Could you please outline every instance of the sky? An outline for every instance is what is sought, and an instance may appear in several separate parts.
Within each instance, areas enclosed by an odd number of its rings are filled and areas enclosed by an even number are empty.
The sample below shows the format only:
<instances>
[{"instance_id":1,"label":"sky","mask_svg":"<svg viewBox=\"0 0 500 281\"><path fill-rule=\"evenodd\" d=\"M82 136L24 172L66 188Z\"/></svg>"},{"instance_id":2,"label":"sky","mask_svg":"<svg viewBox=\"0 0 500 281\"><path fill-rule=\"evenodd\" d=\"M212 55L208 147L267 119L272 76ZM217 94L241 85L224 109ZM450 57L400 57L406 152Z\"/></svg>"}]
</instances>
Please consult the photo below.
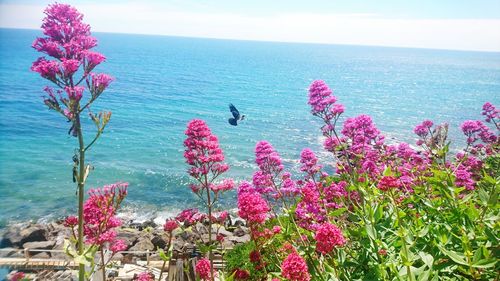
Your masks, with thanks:
<instances>
[{"instance_id":1,"label":"sky","mask_svg":"<svg viewBox=\"0 0 500 281\"><path fill-rule=\"evenodd\" d=\"M500 52L500 0L321 0L252 0L145 0L141 1L97 0L69 0L58 2L71 4L85 15L84 21L92 26L92 31L182 36L248 40L315 43L390 46L441 49L488 51ZM40 27L44 8L54 1L36 0L0 0L0 27L37 29Z\"/></svg>"}]
</instances>

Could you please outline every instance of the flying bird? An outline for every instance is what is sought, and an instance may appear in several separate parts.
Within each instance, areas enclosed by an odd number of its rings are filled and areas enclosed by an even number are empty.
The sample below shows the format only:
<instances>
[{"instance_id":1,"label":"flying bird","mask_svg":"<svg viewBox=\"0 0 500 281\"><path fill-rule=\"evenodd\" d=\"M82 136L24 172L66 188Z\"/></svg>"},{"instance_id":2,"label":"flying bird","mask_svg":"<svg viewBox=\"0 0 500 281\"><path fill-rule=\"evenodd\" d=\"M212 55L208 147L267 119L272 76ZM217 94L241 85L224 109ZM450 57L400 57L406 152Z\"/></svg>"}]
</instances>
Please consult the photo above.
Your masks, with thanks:
<instances>
[{"instance_id":1,"label":"flying bird","mask_svg":"<svg viewBox=\"0 0 500 281\"><path fill-rule=\"evenodd\" d=\"M232 113L233 117L228 119L229 124L234 125L232 126L237 126L237 121L240 120L244 120L245 116L246 115L240 115L239 111L236 108L231 102L229 105L230 112Z\"/></svg>"}]
</instances>

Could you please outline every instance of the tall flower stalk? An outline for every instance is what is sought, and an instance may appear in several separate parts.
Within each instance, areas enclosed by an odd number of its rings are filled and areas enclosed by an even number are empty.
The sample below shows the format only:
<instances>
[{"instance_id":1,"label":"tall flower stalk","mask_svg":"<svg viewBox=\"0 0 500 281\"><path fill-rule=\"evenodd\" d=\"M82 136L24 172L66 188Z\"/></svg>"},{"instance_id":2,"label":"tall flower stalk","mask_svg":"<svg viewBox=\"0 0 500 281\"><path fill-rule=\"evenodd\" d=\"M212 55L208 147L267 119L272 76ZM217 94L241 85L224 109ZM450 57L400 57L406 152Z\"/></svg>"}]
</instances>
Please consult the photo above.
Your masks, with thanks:
<instances>
[{"instance_id":1,"label":"tall flower stalk","mask_svg":"<svg viewBox=\"0 0 500 281\"><path fill-rule=\"evenodd\" d=\"M221 194L226 191L233 189L235 185L230 178L216 183L217 178L228 170L229 166L223 162L224 158L223 152L219 145L217 137L211 133L211 131L203 120L195 119L188 123L187 129L185 133L187 137L184 142L185 150L184 156L187 163L190 167L188 171L191 177L195 179L197 183L191 184L191 189L201 200L207 209L208 215L208 250L210 265L210 280L214 280L213 258L212 253L215 246L212 237L212 223L216 220L213 214L215 206Z\"/></svg>"},{"instance_id":2,"label":"tall flower stalk","mask_svg":"<svg viewBox=\"0 0 500 281\"><path fill-rule=\"evenodd\" d=\"M97 45L97 40L91 36L89 25L83 22L83 15L70 5L57 3L48 6L44 11L45 15L41 27L46 37L38 37L31 46L38 51L47 55L49 59L42 57L38 58L32 65L31 69L52 83L53 87L48 86L43 90L47 93L43 101L49 108L61 114L70 124L68 133L78 139L78 149L73 158L73 181L77 184L78 200L78 232L77 247L79 256L84 253L83 205L84 199L85 183L90 171L90 167L85 161L86 152L101 135L111 116L111 112L102 112L95 114L90 111L90 106L106 89L113 79L107 74L93 72L94 68L105 60L104 55L90 50ZM86 146L82 125L82 115L86 109L97 129L94 137ZM85 276L84 265L80 263L79 270L79 280L84 280ZM84 96L85 88L89 91L90 95Z\"/></svg>"}]
</instances>

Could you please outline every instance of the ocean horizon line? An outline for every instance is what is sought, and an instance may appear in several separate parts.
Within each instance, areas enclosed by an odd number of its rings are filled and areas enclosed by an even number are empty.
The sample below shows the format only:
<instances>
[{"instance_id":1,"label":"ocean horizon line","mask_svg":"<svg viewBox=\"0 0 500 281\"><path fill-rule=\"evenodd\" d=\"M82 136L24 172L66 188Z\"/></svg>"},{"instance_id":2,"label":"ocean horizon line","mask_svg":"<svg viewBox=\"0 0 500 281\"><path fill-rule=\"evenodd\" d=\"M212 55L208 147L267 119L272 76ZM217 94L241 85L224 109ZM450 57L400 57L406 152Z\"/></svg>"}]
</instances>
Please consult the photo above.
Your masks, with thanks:
<instances>
[{"instance_id":1,"label":"ocean horizon line","mask_svg":"<svg viewBox=\"0 0 500 281\"><path fill-rule=\"evenodd\" d=\"M291 44L302 45L325 46L354 47L378 48L397 49L420 50L452 52L469 53L477 53L500 54L500 50L495 51L489 50L454 49L440 48L431 48L407 46L383 45L358 44L346 43L336 43L314 42L288 41L278 41L250 39L232 38L204 37L184 35L174 35L150 33L129 33L123 32L101 31L92 31L93 33L102 34L131 35L137 36L166 37L173 38L196 39L214 40L225 41L248 42L268 43L275 44ZM14 27L0 27L0 29L13 30L20 30L41 31L41 29Z\"/></svg>"}]
</instances>

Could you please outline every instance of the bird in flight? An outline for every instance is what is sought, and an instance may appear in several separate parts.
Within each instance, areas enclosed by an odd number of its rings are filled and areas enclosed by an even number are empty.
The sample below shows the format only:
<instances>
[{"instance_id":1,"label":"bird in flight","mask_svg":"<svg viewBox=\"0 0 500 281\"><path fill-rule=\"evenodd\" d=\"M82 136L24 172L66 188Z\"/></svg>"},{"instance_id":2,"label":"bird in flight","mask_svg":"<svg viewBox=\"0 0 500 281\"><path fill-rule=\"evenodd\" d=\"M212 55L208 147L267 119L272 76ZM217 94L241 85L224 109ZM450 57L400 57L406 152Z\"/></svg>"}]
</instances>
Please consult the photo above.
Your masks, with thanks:
<instances>
[{"instance_id":1,"label":"bird in flight","mask_svg":"<svg viewBox=\"0 0 500 281\"><path fill-rule=\"evenodd\" d=\"M229 124L234 125L232 126L237 126L237 121L239 120L243 121L245 117L245 115L240 115L239 111L236 108L231 102L229 105L230 112L232 113L233 117L228 119Z\"/></svg>"}]
</instances>

